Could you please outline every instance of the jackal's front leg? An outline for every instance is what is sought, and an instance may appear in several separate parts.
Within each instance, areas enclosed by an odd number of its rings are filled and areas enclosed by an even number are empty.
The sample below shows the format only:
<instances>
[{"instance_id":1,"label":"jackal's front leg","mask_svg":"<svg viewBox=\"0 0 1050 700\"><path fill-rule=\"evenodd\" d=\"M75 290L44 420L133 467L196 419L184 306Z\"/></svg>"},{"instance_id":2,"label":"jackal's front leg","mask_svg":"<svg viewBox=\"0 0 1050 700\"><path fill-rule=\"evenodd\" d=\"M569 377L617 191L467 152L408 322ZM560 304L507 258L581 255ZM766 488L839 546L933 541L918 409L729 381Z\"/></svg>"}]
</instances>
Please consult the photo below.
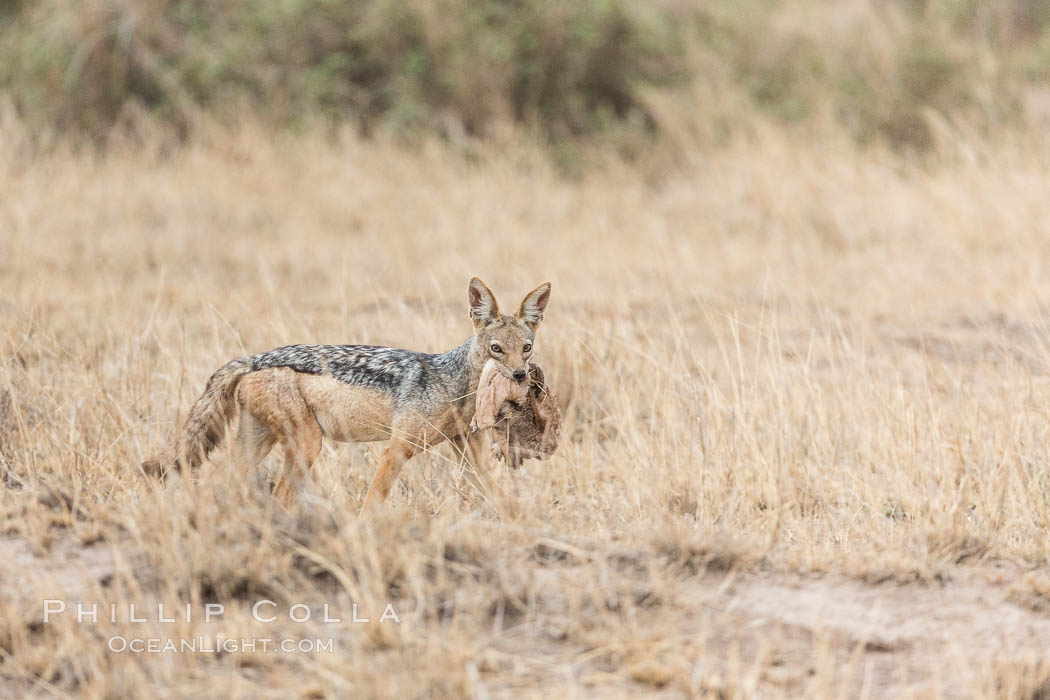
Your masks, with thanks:
<instances>
[{"instance_id":1,"label":"jackal's front leg","mask_svg":"<svg viewBox=\"0 0 1050 700\"><path fill-rule=\"evenodd\" d=\"M483 469L483 440L481 431L467 434L455 436L452 441L460 457L459 462L463 469L463 474L475 489L481 493L483 497L490 500L495 488L493 483Z\"/></svg>"},{"instance_id":2,"label":"jackal's front leg","mask_svg":"<svg viewBox=\"0 0 1050 700\"><path fill-rule=\"evenodd\" d=\"M455 448L460 463L475 467L480 467L482 458L482 432L472 432L472 433L454 435L451 440Z\"/></svg>"},{"instance_id":3,"label":"jackal's front leg","mask_svg":"<svg viewBox=\"0 0 1050 700\"><path fill-rule=\"evenodd\" d=\"M388 445L381 459L380 466L373 478L365 497L362 509L362 514L370 513L381 503L385 501L405 462L414 455L417 450L413 443L397 438L393 438Z\"/></svg>"}]
</instances>

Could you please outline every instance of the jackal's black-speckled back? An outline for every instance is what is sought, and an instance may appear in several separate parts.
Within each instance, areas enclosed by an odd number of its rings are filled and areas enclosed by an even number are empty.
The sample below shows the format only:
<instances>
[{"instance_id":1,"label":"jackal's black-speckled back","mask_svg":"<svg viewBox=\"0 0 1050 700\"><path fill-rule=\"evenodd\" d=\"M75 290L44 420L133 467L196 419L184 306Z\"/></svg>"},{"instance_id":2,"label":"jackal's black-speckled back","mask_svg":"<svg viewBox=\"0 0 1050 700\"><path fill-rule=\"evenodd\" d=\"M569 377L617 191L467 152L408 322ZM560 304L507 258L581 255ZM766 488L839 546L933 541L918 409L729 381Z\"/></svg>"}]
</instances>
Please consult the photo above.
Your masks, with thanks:
<instances>
[{"instance_id":1,"label":"jackal's black-speckled back","mask_svg":"<svg viewBox=\"0 0 1050 700\"><path fill-rule=\"evenodd\" d=\"M372 345L292 345L277 348L251 357L252 371L273 368L286 367L302 373L329 376L346 383L381 390L391 394L400 401L407 398L409 393L417 395L439 390L442 394L455 396L464 380L470 340L460 346L444 354L432 354Z\"/></svg>"}]
</instances>

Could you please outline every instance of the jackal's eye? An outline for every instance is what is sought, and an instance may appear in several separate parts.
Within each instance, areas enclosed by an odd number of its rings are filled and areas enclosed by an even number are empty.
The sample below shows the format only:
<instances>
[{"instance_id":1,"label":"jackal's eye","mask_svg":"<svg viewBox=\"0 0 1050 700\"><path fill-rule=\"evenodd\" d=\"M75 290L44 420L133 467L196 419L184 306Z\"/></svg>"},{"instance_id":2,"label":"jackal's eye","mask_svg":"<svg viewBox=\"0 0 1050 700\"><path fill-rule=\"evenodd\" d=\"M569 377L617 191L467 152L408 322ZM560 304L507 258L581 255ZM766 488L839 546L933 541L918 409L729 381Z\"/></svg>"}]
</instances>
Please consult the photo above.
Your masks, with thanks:
<instances>
[{"instance_id":1,"label":"jackal's eye","mask_svg":"<svg viewBox=\"0 0 1050 700\"><path fill-rule=\"evenodd\" d=\"M532 346L530 343L526 343L523 347L523 353L527 354L527 353L531 352L532 348Z\"/></svg>"},{"instance_id":2,"label":"jackal's eye","mask_svg":"<svg viewBox=\"0 0 1050 700\"><path fill-rule=\"evenodd\" d=\"M499 344L495 343L494 343L490 345L490 348L493 353L502 353L502 349Z\"/></svg>"}]
</instances>

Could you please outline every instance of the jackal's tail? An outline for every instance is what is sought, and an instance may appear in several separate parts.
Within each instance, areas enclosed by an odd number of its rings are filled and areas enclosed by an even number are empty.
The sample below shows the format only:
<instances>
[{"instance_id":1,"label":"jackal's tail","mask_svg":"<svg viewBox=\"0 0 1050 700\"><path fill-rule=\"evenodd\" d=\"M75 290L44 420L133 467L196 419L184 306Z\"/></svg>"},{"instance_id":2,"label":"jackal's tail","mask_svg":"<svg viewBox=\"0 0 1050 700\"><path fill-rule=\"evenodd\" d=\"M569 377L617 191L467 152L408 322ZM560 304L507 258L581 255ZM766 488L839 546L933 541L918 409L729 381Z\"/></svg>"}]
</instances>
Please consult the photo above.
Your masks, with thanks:
<instances>
[{"instance_id":1,"label":"jackal's tail","mask_svg":"<svg viewBox=\"0 0 1050 700\"><path fill-rule=\"evenodd\" d=\"M225 364L211 376L202 395L193 406L182 430L164 452L142 463L142 468L147 473L163 477L175 467L193 469L199 466L212 450L220 445L225 435L227 427L236 412L236 388L242 377L251 372L251 361L246 358L240 358Z\"/></svg>"}]
</instances>

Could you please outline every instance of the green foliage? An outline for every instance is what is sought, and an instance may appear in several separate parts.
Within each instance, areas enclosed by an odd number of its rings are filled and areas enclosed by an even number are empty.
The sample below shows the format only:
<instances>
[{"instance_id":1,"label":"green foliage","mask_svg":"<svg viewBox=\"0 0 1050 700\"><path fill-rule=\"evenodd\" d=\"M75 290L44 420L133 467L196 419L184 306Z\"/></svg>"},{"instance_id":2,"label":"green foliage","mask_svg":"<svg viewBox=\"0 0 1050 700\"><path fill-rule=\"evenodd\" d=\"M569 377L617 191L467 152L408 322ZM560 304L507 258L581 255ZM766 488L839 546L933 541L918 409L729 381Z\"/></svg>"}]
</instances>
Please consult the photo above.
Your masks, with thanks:
<instances>
[{"instance_id":1,"label":"green foliage","mask_svg":"<svg viewBox=\"0 0 1050 700\"><path fill-rule=\"evenodd\" d=\"M903 0L878 6L843 2L845 21L836 20L836 8L811 0L777 3L765 0L696 5L671 1L585 0L564 4L549 0L274 0L266 2L163 0L0 0L0 92L7 93L28 125L63 136L105 138L130 107L186 135L198 112L229 120L246 112L277 127L299 128L313 122L354 123L366 134L379 128L406 136L427 131L485 137L496 123L518 123L547 141L559 160L581 140L608 138L631 153L643 148L637 138L658 139L663 127L648 98L656 91L673 97L678 122L726 122L716 103L697 109L698 85L727 104L751 104L754 114L798 124L830 115L860 141L883 141L902 149L924 149L932 143L929 114L991 128L1012 117L1025 80L1043 80L1050 72L1050 14L1038 3L1020 0L990 9L983 3L942 0ZM826 25L783 19L811 15ZM732 113L731 122L746 122L747 113Z\"/></svg>"},{"instance_id":2,"label":"green foliage","mask_svg":"<svg viewBox=\"0 0 1050 700\"><path fill-rule=\"evenodd\" d=\"M636 85L669 85L680 73L682 41L666 16L627 9L623 3L597 0L562 5L541 0L509 0L487 3L453 0L435 3L424 0L284 0L266 3L104 0L52 0L15 9L15 18L0 30L0 88L9 91L28 120L67 130L103 136L130 99L163 119L178 122L196 107L224 116L247 105L278 125L313 116L355 121L367 131L382 124L400 129L439 128L451 115L468 134L483 134L495 116L509 115L552 136L585 134L601 127L609 113L620 119L642 108L636 96Z\"/></svg>"}]
</instances>

